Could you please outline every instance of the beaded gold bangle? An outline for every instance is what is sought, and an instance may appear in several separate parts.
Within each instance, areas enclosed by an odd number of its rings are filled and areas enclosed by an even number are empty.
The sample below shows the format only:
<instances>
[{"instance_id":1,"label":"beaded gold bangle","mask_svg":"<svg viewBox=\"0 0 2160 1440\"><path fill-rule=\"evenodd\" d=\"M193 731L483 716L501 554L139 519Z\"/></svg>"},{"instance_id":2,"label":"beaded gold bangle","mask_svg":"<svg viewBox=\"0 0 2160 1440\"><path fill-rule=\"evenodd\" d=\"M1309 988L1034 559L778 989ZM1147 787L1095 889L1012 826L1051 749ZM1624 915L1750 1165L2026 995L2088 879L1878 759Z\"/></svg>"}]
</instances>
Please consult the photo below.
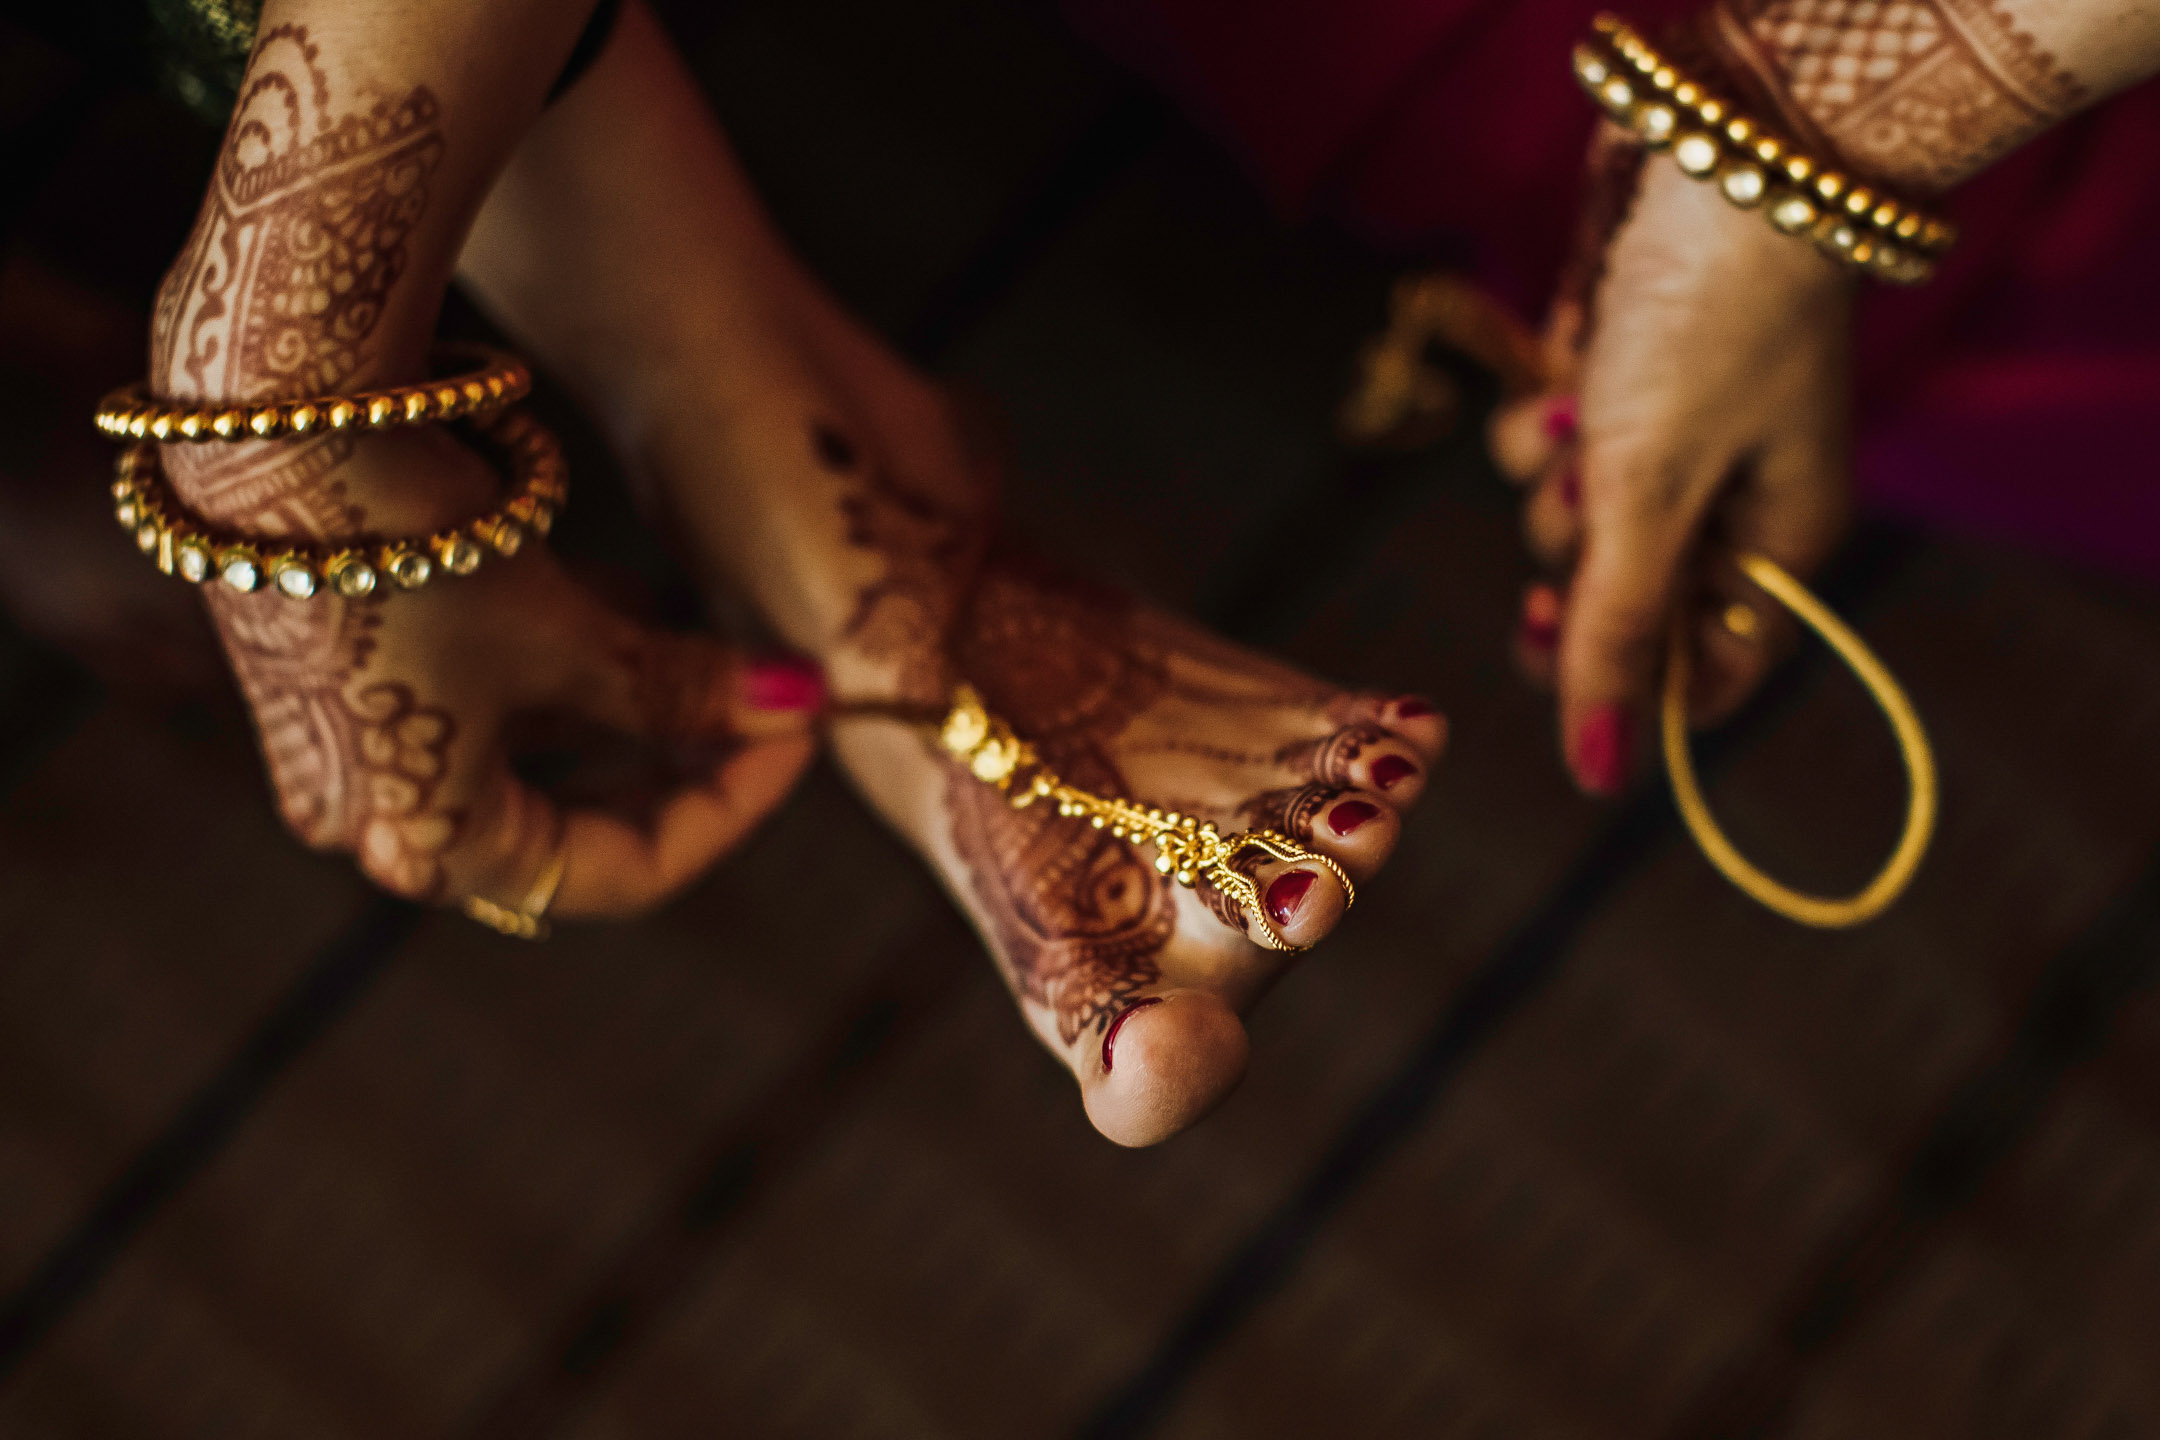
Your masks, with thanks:
<instances>
[{"instance_id":1,"label":"beaded gold bangle","mask_svg":"<svg viewBox=\"0 0 2160 1440\"><path fill-rule=\"evenodd\" d=\"M469 575L489 556L511 557L528 541L545 537L567 497L567 476L555 436L524 413L514 411L483 427L481 434L504 451L512 472L509 496L495 508L470 521L418 538L361 537L321 545L235 534L203 523L180 505L161 472L156 443L147 441L122 450L112 487L116 519L162 572L199 584L215 579L241 593L272 589L294 600L308 600L327 591L352 600L425 586L438 574Z\"/></svg>"},{"instance_id":2,"label":"beaded gold bangle","mask_svg":"<svg viewBox=\"0 0 2160 1440\"><path fill-rule=\"evenodd\" d=\"M101 433L114 440L227 441L266 440L340 431L388 429L399 426L483 417L526 397L532 383L528 367L515 357L485 346L444 346L430 357L437 362L474 361L473 368L428 381L353 394L243 405L224 402L173 402L153 397L142 383L112 391L100 404L94 420Z\"/></svg>"},{"instance_id":3,"label":"beaded gold bangle","mask_svg":"<svg viewBox=\"0 0 2160 1440\"><path fill-rule=\"evenodd\" d=\"M1676 68L1621 19L1603 14L1596 19L1593 38L1575 47L1572 66L1579 83L1608 115L1652 149L1670 148L1680 170L1696 179L1715 182L1726 200L1742 209L1760 209L1778 231L1807 239L1839 262L1891 283L1916 284L1930 277L1937 259L1956 239L1956 228L1866 184L1801 150Z\"/></svg>"},{"instance_id":4,"label":"beaded gold bangle","mask_svg":"<svg viewBox=\"0 0 2160 1440\"><path fill-rule=\"evenodd\" d=\"M1039 800L1055 804L1061 817L1085 817L1090 825L1137 846L1155 846L1154 869L1189 888L1204 880L1257 919L1264 944L1279 951L1308 949L1288 943L1267 919L1255 881L1231 864L1251 850L1277 860L1321 865L1343 886L1346 905L1355 901L1355 887L1335 861L1270 828L1223 836L1213 823L1129 801L1098 796L1064 782L1003 720L989 713L977 691L964 683L955 689L951 707L940 728L940 744L979 780L997 786L1014 809L1023 809Z\"/></svg>"}]
</instances>

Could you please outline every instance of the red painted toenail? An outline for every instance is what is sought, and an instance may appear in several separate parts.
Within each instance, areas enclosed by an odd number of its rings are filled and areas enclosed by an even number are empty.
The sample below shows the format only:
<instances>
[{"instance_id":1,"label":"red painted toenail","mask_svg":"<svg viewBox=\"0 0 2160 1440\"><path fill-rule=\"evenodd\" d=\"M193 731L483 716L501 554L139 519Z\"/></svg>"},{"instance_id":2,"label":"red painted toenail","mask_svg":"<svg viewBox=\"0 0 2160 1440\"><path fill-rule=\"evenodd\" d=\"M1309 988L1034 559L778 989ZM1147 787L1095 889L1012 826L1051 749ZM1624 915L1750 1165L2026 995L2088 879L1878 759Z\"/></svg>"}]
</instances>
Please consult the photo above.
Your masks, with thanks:
<instances>
[{"instance_id":1,"label":"red painted toenail","mask_svg":"<svg viewBox=\"0 0 2160 1440\"><path fill-rule=\"evenodd\" d=\"M1384 755L1372 764L1370 773L1373 784L1378 788L1384 790L1417 773L1417 766L1411 761L1398 755Z\"/></svg>"},{"instance_id":2,"label":"red painted toenail","mask_svg":"<svg viewBox=\"0 0 2160 1440\"><path fill-rule=\"evenodd\" d=\"M1149 997L1137 1001L1118 1013L1111 1021L1103 1039L1101 1052L1104 1074L1110 1073L1113 1067L1115 1041L1121 1029L1129 1018L1139 1010L1161 1003L1161 997Z\"/></svg>"},{"instance_id":3,"label":"red painted toenail","mask_svg":"<svg viewBox=\"0 0 2160 1440\"><path fill-rule=\"evenodd\" d=\"M1395 710L1398 719L1408 719L1421 718L1436 713L1435 708L1430 702L1418 697L1410 697L1397 702Z\"/></svg>"},{"instance_id":4,"label":"red painted toenail","mask_svg":"<svg viewBox=\"0 0 2160 1440\"><path fill-rule=\"evenodd\" d=\"M1581 501L1581 486L1580 473L1572 466L1559 480L1559 497L1564 505L1571 510L1578 508Z\"/></svg>"},{"instance_id":5,"label":"red painted toenail","mask_svg":"<svg viewBox=\"0 0 2160 1440\"><path fill-rule=\"evenodd\" d=\"M1526 616L1521 623L1521 636L1526 647L1541 651L1549 651L1556 648L1559 634L1557 625Z\"/></svg>"},{"instance_id":6,"label":"red painted toenail","mask_svg":"<svg viewBox=\"0 0 2160 1440\"><path fill-rule=\"evenodd\" d=\"M808 710L817 708L825 699L825 685L821 669L812 661L797 656L761 660L749 667L743 682L746 699L752 707L764 710Z\"/></svg>"},{"instance_id":7,"label":"red painted toenail","mask_svg":"<svg viewBox=\"0 0 2160 1440\"><path fill-rule=\"evenodd\" d=\"M1307 871L1291 871L1278 878L1269 888L1266 894L1266 902L1270 917L1278 927L1287 924L1316 880L1316 875Z\"/></svg>"},{"instance_id":8,"label":"red painted toenail","mask_svg":"<svg viewBox=\"0 0 2160 1440\"><path fill-rule=\"evenodd\" d=\"M1339 836L1347 836L1380 813L1378 807L1362 800L1348 800L1334 807L1327 816L1329 827Z\"/></svg>"}]
</instances>

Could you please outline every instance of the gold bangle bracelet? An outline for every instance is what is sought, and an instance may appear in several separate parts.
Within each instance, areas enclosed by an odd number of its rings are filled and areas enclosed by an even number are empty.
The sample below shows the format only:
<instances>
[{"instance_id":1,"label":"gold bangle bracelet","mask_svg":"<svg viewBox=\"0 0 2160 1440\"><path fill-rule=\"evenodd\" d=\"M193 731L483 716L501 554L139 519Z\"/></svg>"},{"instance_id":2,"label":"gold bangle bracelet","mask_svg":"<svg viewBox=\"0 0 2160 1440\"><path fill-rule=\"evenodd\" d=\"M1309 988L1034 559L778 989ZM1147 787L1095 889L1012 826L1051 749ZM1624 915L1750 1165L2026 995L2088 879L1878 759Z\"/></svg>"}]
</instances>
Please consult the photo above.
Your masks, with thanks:
<instances>
[{"instance_id":1,"label":"gold bangle bracelet","mask_svg":"<svg viewBox=\"0 0 2160 1440\"><path fill-rule=\"evenodd\" d=\"M1690 833L1715 868L1742 891L1771 910L1798 923L1819 928L1843 928L1865 923L1893 903L1909 885L1930 843L1938 808L1938 779L1935 760L1922 723L1901 687L1859 637L1794 577L1766 557L1743 552L1735 560L1746 575L1823 638L1860 679L1890 721L1910 780L1905 828L1889 859L1871 882L1850 897L1832 898L1803 893L1771 878L1741 855L1717 824L1702 793L1690 759L1686 719L1691 637L1685 612L1676 620L1669 644L1661 710L1663 752L1675 802Z\"/></svg>"},{"instance_id":2,"label":"gold bangle bracelet","mask_svg":"<svg viewBox=\"0 0 2160 1440\"><path fill-rule=\"evenodd\" d=\"M504 451L512 472L508 497L493 509L465 523L416 538L361 537L320 544L235 534L201 521L179 504L161 470L156 443L146 441L121 451L112 488L116 519L161 571L199 585L213 579L245 594L270 588L294 600L307 600L327 592L352 600L423 587L439 574L471 575L488 556L511 557L530 540L545 538L567 498L567 476L555 436L523 412L512 411L481 427L480 434Z\"/></svg>"},{"instance_id":3,"label":"gold bangle bracelet","mask_svg":"<svg viewBox=\"0 0 2160 1440\"><path fill-rule=\"evenodd\" d=\"M1956 241L1956 228L1808 154L1677 68L1617 17L1600 15L1592 39L1575 47L1571 63L1578 82L1606 114L1651 149L1670 149L1679 168L1693 178L1714 183L1727 201L1742 209L1760 209L1776 230L1808 240L1838 262L1893 284L1917 284L1929 278L1940 255Z\"/></svg>"},{"instance_id":4,"label":"gold bangle bracelet","mask_svg":"<svg viewBox=\"0 0 2160 1440\"><path fill-rule=\"evenodd\" d=\"M1214 824L1132 801L1098 796L1066 783L1001 719L988 712L975 689L958 685L938 736L943 749L983 782L997 787L1015 810L1042 801L1056 806L1061 817L1084 818L1093 827L1136 846L1155 846L1154 869L1189 889L1203 880L1257 918L1263 942L1273 949L1293 952L1309 948L1288 943L1269 921L1253 878L1232 867L1240 856L1253 850L1268 858L1295 863L1314 862L1332 874L1343 889L1346 906L1355 902L1355 887L1336 862L1272 828L1223 836Z\"/></svg>"},{"instance_id":5,"label":"gold bangle bracelet","mask_svg":"<svg viewBox=\"0 0 2160 1440\"><path fill-rule=\"evenodd\" d=\"M99 404L94 423L111 440L225 442L303 437L318 433L365 430L484 417L524 398L532 387L529 368L518 358L485 346L444 346L434 350L430 359L446 370L460 362L476 362L463 372L415 384L340 395L249 404L167 401L150 394L144 383L113 391Z\"/></svg>"}]
</instances>

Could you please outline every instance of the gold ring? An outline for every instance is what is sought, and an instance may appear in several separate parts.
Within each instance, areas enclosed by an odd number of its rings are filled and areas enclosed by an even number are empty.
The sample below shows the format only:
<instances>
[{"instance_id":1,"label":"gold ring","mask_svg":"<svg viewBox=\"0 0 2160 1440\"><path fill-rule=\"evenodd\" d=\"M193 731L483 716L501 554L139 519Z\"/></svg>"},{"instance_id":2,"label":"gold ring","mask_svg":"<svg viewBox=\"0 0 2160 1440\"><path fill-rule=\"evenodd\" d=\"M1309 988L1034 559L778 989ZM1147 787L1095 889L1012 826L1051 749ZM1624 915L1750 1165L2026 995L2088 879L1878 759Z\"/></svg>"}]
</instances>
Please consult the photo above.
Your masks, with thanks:
<instances>
[{"instance_id":1,"label":"gold ring","mask_svg":"<svg viewBox=\"0 0 2160 1440\"><path fill-rule=\"evenodd\" d=\"M564 852L558 849L538 878L521 906L513 909L479 896L468 897L462 904L463 911L469 918L507 936L532 941L544 940L551 934L551 926L546 916L561 882L565 866Z\"/></svg>"},{"instance_id":2,"label":"gold ring","mask_svg":"<svg viewBox=\"0 0 2160 1440\"><path fill-rule=\"evenodd\" d=\"M1745 893L1783 917L1817 928L1845 928L1870 920L1895 901L1909 885L1929 844L1938 809L1938 779L1934 757L1922 723L1901 687L1859 637L1794 577L1763 555L1742 553L1735 560L1750 578L1820 636L1858 676L1891 723L1909 779L1909 800L1903 833L1884 867L1866 887L1846 898L1821 897L1792 889L1768 876L1743 857L1719 828L1701 792L1689 755L1686 717L1690 654L1685 614L1676 620L1671 633L1662 701L1662 741L1671 786L1683 821L1714 867Z\"/></svg>"}]
</instances>

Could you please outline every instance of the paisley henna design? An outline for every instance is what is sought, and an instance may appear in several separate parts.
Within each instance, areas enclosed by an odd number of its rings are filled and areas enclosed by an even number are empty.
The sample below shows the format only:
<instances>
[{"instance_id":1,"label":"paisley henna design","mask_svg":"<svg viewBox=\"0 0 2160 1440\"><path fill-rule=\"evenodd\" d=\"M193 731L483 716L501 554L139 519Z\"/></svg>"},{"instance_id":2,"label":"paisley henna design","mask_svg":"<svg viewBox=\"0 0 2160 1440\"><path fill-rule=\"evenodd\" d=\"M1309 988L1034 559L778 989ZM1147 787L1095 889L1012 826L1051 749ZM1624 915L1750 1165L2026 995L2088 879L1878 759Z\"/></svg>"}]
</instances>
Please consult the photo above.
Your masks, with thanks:
<instances>
[{"instance_id":1,"label":"paisley henna design","mask_svg":"<svg viewBox=\"0 0 2160 1440\"><path fill-rule=\"evenodd\" d=\"M1710 41L1760 96L1770 101L1803 143L1833 152L1858 171L1921 193L1938 192L1962 180L2081 105L2084 89L1990 0L1719 0L1708 16Z\"/></svg>"},{"instance_id":2,"label":"paisley henna design","mask_svg":"<svg viewBox=\"0 0 2160 1440\"><path fill-rule=\"evenodd\" d=\"M368 358L364 347L405 264L405 240L427 204L426 180L444 153L436 100L424 87L333 122L325 77L305 28L283 24L260 35L212 184L195 229L160 293L153 319L152 382L177 398L253 401L337 391Z\"/></svg>"},{"instance_id":3,"label":"paisley henna design","mask_svg":"<svg viewBox=\"0 0 2160 1440\"><path fill-rule=\"evenodd\" d=\"M1161 978L1157 957L1174 932L1173 884L1121 840L1044 805L1017 811L957 764L949 764L946 797L953 837L1016 992L1050 1011L1066 1044L1101 1026L1139 990ZM1107 746L1138 714L1158 699L1164 686L1163 665L1133 633L1130 602L1074 585L1021 578L1010 570L993 570L977 589L958 636L958 663L991 707L1028 735L1045 761L1075 784L1106 794L1128 793Z\"/></svg>"}]
</instances>

